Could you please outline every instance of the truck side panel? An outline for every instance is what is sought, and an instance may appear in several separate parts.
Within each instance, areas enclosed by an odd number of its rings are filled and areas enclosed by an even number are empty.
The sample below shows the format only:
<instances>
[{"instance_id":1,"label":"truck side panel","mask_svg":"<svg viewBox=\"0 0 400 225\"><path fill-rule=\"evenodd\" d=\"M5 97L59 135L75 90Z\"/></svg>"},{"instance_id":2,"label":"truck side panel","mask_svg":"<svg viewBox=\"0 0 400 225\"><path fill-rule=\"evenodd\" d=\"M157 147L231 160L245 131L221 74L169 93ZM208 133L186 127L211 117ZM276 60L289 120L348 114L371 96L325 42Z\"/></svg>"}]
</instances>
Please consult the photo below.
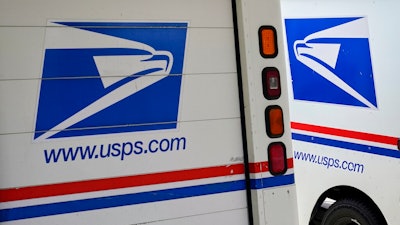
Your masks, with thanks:
<instances>
[{"instance_id":1,"label":"truck side panel","mask_svg":"<svg viewBox=\"0 0 400 225\"><path fill-rule=\"evenodd\" d=\"M168 1L112 1L56 1L25 2L1 0L0 5L0 68L0 160L0 222L7 224L116 224L134 224L143 223L166 224L179 223L192 224L216 221L228 224L244 224L248 223L237 79L231 6L230 1ZM124 63L126 59L133 60L142 69L133 74L126 73L132 68ZM112 57L124 56L116 60Z\"/></svg>"},{"instance_id":2,"label":"truck side panel","mask_svg":"<svg viewBox=\"0 0 400 225\"><path fill-rule=\"evenodd\" d=\"M335 187L352 187L372 199L382 213L388 224L397 224L399 220L399 160L398 141L400 134L398 115L399 78L396 71L399 47L397 43L398 32L393 29L399 25L398 12L399 4L395 1L282 1L283 18L286 28L287 46L290 76L292 80L290 91L291 116L294 144L297 186L299 191L299 206L300 224L308 224L314 207L319 208L317 201L328 190ZM339 44L338 52L334 55L335 62L328 67L328 50L317 52L318 43L333 46ZM344 82L330 80L327 70L320 68L327 68ZM321 67L311 64L307 57L320 62ZM310 47L307 53L300 49L306 45ZM344 29L352 26L352 29Z\"/></svg>"}]
</instances>

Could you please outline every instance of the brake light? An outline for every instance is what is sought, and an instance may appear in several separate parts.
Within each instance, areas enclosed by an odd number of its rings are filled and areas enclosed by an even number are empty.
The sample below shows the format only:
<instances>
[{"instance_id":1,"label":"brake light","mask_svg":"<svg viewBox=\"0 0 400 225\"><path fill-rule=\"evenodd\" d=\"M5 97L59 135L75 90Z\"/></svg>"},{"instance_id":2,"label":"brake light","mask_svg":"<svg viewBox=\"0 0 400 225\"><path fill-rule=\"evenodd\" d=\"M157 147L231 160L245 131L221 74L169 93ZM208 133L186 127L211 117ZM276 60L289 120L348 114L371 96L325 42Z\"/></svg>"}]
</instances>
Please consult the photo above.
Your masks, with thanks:
<instances>
[{"instance_id":1,"label":"brake light","mask_svg":"<svg viewBox=\"0 0 400 225\"><path fill-rule=\"evenodd\" d=\"M280 74L277 68L272 67L268 67L263 69L262 73L263 91L264 97L269 100L277 99L279 98L281 94L280 75Z\"/></svg>"},{"instance_id":2,"label":"brake light","mask_svg":"<svg viewBox=\"0 0 400 225\"><path fill-rule=\"evenodd\" d=\"M263 26L259 28L259 30L260 54L265 58L272 58L276 57L278 53L277 42L277 37L275 28L271 26Z\"/></svg>"},{"instance_id":3,"label":"brake light","mask_svg":"<svg viewBox=\"0 0 400 225\"><path fill-rule=\"evenodd\" d=\"M272 175L279 175L284 174L287 170L287 159L285 146L283 143L279 142L273 142L275 143L271 143L268 147L268 162L269 170Z\"/></svg>"}]
</instances>

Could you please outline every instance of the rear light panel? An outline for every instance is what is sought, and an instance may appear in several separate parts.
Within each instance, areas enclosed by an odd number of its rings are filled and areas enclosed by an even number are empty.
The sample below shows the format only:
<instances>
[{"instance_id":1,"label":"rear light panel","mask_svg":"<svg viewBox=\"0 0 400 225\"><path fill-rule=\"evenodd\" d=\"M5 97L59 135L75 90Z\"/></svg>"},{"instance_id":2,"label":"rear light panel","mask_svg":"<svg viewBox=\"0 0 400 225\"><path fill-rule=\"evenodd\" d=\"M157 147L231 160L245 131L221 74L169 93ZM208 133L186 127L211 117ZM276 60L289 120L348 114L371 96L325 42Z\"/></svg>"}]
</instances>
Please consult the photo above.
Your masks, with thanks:
<instances>
[{"instance_id":1,"label":"rear light panel","mask_svg":"<svg viewBox=\"0 0 400 225\"><path fill-rule=\"evenodd\" d=\"M273 142L268 145L268 164L270 173L275 176L285 174L287 170L287 163L286 148L284 142ZM264 98L268 100L275 100L280 98L281 94L281 82L279 70L274 67L267 67L262 70L262 85ZM273 138L273 139L282 137L284 133L283 109L278 105L269 105L265 110L265 118L266 132L269 138ZM263 58L274 58L278 55L277 36L275 28L271 26L261 26L258 33L260 53Z\"/></svg>"}]
</instances>

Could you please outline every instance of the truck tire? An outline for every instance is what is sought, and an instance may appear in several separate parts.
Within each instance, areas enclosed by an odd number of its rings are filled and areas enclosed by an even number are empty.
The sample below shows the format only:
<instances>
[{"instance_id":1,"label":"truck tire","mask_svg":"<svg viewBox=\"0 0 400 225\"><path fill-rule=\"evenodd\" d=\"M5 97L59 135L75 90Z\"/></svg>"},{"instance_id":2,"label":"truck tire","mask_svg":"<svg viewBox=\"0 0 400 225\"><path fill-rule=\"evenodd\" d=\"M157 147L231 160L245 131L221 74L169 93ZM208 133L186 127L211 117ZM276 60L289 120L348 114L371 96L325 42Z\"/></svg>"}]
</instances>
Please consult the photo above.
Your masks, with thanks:
<instances>
[{"instance_id":1,"label":"truck tire","mask_svg":"<svg viewBox=\"0 0 400 225\"><path fill-rule=\"evenodd\" d=\"M363 202L351 199L341 199L336 202L328 209L323 218L321 225L380 225L379 219L375 214L373 210L364 203Z\"/></svg>"}]
</instances>

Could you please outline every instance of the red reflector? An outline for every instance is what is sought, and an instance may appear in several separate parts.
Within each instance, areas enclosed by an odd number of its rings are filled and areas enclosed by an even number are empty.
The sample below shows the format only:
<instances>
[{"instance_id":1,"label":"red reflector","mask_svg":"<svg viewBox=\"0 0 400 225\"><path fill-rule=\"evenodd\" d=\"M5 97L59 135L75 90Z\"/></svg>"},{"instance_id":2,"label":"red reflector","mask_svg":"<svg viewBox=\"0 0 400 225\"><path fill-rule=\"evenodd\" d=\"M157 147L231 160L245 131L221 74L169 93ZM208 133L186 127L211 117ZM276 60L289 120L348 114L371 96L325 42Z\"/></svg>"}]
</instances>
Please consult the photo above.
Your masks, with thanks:
<instances>
[{"instance_id":1,"label":"red reflector","mask_svg":"<svg viewBox=\"0 0 400 225\"><path fill-rule=\"evenodd\" d=\"M279 142L273 142L275 143L271 143L268 147L268 160L269 170L272 175L279 175L284 174L287 170L287 161L285 145L283 143Z\"/></svg>"},{"instance_id":2,"label":"red reflector","mask_svg":"<svg viewBox=\"0 0 400 225\"><path fill-rule=\"evenodd\" d=\"M272 67L268 67L263 69L262 73L263 91L264 97L269 100L277 99L279 98L281 94L280 75L280 74L277 68Z\"/></svg>"}]
</instances>

